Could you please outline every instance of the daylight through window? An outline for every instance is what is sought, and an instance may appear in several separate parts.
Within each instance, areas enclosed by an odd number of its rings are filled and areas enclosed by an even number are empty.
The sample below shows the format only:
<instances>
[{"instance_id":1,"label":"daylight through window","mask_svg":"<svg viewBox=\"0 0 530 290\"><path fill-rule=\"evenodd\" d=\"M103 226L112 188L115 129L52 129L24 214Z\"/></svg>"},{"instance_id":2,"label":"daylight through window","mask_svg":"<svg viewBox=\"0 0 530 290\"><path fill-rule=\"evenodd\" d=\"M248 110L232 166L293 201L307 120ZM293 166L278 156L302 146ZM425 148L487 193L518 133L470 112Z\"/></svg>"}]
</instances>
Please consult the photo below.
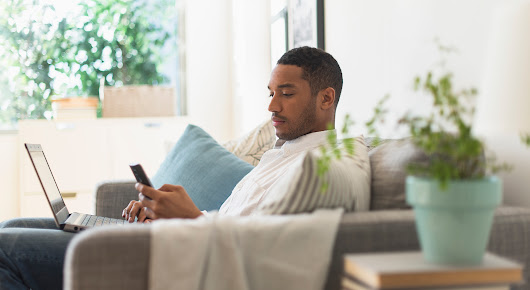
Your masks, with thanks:
<instances>
[{"instance_id":1,"label":"daylight through window","mask_svg":"<svg viewBox=\"0 0 530 290\"><path fill-rule=\"evenodd\" d=\"M16 124L19 119L52 118L51 99L67 96L98 96L101 78L109 86L136 85L142 84L157 85L173 85L179 93L179 69L177 40L178 22L175 0L1 0L0 5L0 69L0 103L1 111L0 122L3 126Z\"/></svg>"}]
</instances>

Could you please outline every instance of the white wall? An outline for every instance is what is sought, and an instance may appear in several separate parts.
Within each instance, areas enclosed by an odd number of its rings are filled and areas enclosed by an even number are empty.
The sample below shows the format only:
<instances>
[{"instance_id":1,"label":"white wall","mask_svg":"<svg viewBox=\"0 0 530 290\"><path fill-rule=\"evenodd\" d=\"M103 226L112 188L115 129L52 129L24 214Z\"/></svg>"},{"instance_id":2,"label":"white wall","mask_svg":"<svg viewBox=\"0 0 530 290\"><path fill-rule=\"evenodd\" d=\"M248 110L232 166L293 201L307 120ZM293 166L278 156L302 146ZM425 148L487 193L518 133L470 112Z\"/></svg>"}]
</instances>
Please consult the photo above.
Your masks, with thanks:
<instances>
[{"instance_id":1,"label":"white wall","mask_svg":"<svg viewBox=\"0 0 530 290\"><path fill-rule=\"evenodd\" d=\"M386 94L392 94L388 104L395 116L400 115L408 110L419 111L428 107L429 101L424 97L412 94L412 81L415 75L422 74L440 59L433 39L439 38L442 43L458 48L458 52L449 59L449 67L455 74L454 83L459 87L479 86L481 81L485 48L488 36L489 26L497 0L399 0L374 0L370 1L356 0L325 0L325 24L326 50L335 56L342 68L344 76L344 90L339 104L337 120L342 120L344 113L349 113L360 125L372 115L372 109L377 101ZM382 132L383 136L392 138L394 126L386 126ZM391 118L387 124L395 124ZM363 132L359 125L356 129Z\"/></svg>"},{"instance_id":2,"label":"white wall","mask_svg":"<svg viewBox=\"0 0 530 290\"><path fill-rule=\"evenodd\" d=\"M19 206L19 201L18 197L19 189L18 185L19 179L18 152L17 148L18 142L18 137L16 133L11 134L0 134L0 158L1 162L0 171L0 182L2 189L0 193L0 221L12 218L18 216Z\"/></svg>"},{"instance_id":3,"label":"white wall","mask_svg":"<svg viewBox=\"0 0 530 290\"><path fill-rule=\"evenodd\" d=\"M239 136L250 130L270 117L270 113L267 109L270 101L267 86L269 81L271 69L270 64L270 6L269 1L261 1L233 0L234 64L234 81L235 85L234 89L233 108L233 127L235 137Z\"/></svg>"},{"instance_id":4,"label":"white wall","mask_svg":"<svg viewBox=\"0 0 530 290\"><path fill-rule=\"evenodd\" d=\"M188 114L192 122L202 127L215 138L219 140L227 140L233 136L232 123L233 109L232 105L233 87L233 76L232 25L231 0L187 0L185 4L186 14L185 18L186 40L186 66Z\"/></svg>"},{"instance_id":5,"label":"white wall","mask_svg":"<svg viewBox=\"0 0 530 290\"><path fill-rule=\"evenodd\" d=\"M523 205L530 206L530 197L529 193L530 181L528 174L530 170L530 149L523 145L519 137L520 133L530 133L530 84L529 80L530 72L530 0L516 1L505 1L496 11L494 21L492 25L492 37L488 46L482 91L477 106L477 114L475 118L475 132L486 140L489 150L496 153L498 160L509 163L514 167L512 171L498 174L503 179L505 203L513 205Z\"/></svg>"},{"instance_id":6,"label":"white wall","mask_svg":"<svg viewBox=\"0 0 530 290\"><path fill-rule=\"evenodd\" d=\"M204 128L219 141L223 141L240 136L271 116L267 109L269 103L267 86L270 74L270 6L269 1L220 0L187 0L185 4L186 46L187 90L188 113L191 120Z\"/></svg>"},{"instance_id":7,"label":"white wall","mask_svg":"<svg viewBox=\"0 0 530 290\"><path fill-rule=\"evenodd\" d=\"M240 136L253 128L270 116L267 108L269 100L267 86L270 74L270 5L268 1L218 0L187 0L185 4L186 54L186 66L188 114L193 123L201 126L219 141L224 141Z\"/></svg>"}]
</instances>

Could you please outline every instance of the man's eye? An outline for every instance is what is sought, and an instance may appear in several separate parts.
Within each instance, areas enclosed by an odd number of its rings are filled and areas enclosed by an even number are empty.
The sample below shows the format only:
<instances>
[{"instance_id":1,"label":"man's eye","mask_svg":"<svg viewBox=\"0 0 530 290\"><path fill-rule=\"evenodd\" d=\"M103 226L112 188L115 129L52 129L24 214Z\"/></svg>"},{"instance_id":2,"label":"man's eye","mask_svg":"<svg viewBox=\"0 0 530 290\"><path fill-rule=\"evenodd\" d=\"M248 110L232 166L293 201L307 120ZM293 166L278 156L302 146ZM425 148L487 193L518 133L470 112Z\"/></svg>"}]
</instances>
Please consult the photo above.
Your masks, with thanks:
<instances>
[{"instance_id":1,"label":"man's eye","mask_svg":"<svg viewBox=\"0 0 530 290\"><path fill-rule=\"evenodd\" d=\"M290 97L294 95L293 93L281 93L281 96L288 97ZM269 96L271 98L275 95L272 93L270 93Z\"/></svg>"}]
</instances>

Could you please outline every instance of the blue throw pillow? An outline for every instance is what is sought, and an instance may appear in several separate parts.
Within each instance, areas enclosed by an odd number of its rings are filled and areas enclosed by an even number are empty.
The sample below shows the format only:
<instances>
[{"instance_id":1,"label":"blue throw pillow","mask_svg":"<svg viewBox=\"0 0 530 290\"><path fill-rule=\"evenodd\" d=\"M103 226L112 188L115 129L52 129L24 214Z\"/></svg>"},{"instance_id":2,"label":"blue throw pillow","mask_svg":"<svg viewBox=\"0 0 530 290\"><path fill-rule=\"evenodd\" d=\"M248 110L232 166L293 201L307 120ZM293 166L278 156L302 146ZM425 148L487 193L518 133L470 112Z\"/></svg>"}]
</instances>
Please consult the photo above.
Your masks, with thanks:
<instances>
[{"instance_id":1,"label":"blue throw pillow","mask_svg":"<svg viewBox=\"0 0 530 290\"><path fill-rule=\"evenodd\" d=\"M182 185L200 210L217 210L228 197L231 193L233 189L242 178L251 171L254 167L240 159L220 145L207 133L199 127L192 125L188 125L185 131L163 162L158 170L151 180L155 188L159 188L164 184Z\"/></svg>"}]
</instances>

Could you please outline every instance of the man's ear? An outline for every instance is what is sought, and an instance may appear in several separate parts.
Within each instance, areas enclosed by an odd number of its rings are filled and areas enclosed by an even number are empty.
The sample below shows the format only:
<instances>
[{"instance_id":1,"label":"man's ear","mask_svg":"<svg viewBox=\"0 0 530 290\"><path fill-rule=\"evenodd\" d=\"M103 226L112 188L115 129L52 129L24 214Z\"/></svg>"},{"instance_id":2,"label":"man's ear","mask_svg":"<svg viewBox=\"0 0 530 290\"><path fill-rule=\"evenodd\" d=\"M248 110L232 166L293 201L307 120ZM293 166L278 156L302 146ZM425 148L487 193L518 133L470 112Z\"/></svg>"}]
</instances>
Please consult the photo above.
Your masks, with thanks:
<instances>
[{"instance_id":1,"label":"man's ear","mask_svg":"<svg viewBox=\"0 0 530 290\"><path fill-rule=\"evenodd\" d=\"M334 106L335 100L335 91L331 86L327 88L320 91L320 96L319 100L320 102L320 106L322 110L326 110Z\"/></svg>"}]
</instances>

